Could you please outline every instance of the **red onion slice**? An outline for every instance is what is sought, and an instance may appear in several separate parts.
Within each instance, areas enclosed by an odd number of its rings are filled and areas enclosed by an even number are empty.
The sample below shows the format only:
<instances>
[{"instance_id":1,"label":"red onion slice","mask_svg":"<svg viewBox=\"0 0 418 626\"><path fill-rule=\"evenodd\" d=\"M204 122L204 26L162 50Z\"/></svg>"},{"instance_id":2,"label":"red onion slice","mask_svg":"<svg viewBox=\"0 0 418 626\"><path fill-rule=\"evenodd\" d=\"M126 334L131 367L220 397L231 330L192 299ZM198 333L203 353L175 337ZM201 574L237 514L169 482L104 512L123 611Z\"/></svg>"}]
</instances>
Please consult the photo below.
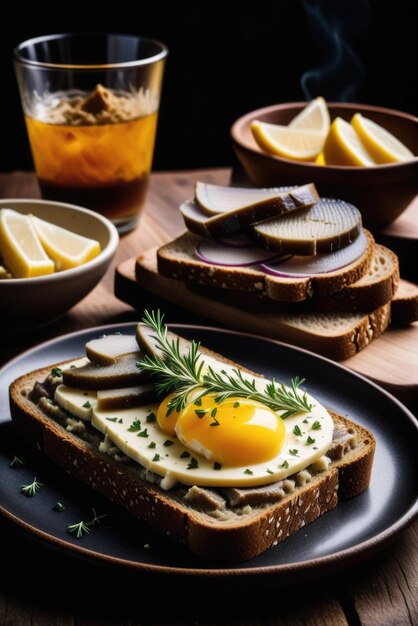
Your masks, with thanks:
<instances>
[{"instance_id":1,"label":"red onion slice","mask_svg":"<svg viewBox=\"0 0 418 626\"><path fill-rule=\"evenodd\" d=\"M216 238L215 241L220 245L229 247L234 248L256 248L256 243L248 237L242 233L237 233L228 237Z\"/></svg>"},{"instance_id":2,"label":"red onion slice","mask_svg":"<svg viewBox=\"0 0 418 626\"><path fill-rule=\"evenodd\" d=\"M368 246L368 241L363 231L361 232L354 242L344 248L328 254L321 254L313 256L298 256L294 255L287 260L283 260L270 264L261 263L261 267L266 273L282 277L308 277L313 275L331 272L341 269L352 263L362 255Z\"/></svg>"},{"instance_id":3,"label":"red onion slice","mask_svg":"<svg viewBox=\"0 0 418 626\"><path fill-rule=\"evenodd\" d=\"M208 237L201 240L196 247L196 255L203 261L209 264L213 264L221 266L232 266L243 267L256 265L279 258L276 252L267 251L252 245L252 247L238 247L228 246L220 243Z\"/></svg>"}]
</instances>

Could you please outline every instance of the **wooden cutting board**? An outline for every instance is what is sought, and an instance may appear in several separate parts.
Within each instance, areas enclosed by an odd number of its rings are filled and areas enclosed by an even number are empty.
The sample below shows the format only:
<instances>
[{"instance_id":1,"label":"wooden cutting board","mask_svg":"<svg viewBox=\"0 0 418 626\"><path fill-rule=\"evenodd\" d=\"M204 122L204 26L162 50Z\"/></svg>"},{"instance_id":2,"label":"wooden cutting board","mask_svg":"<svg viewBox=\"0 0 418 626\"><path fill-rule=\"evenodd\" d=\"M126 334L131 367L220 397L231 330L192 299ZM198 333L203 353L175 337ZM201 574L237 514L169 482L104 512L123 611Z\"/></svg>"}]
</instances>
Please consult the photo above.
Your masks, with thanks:
<instances>
[{"instance_id":1,"label":"wooden cutting board","mask_svg":"<svg viewBox=\"0 0 418 626\"><path fill-rule=\"evenodd\" d=\"M204 324L213 321L222 326L286 341L274 323L274 315L249 312L216 301L191 292L180 282L160 276L150 262L148 267L147 276L143 277L140 285L135 278L135 259L130 259L117 266L115 278L115 295L141 312L144 308L160 306L167 312L168 319L174 322L184 318L184 309L189 312L187 321ZM418 394L418 322L404 328L390 328L367 346L364 350L345 360L343 364L364 375L384 387L399 398L410 407L414 407Z\"/></svg>"}]
</instances>

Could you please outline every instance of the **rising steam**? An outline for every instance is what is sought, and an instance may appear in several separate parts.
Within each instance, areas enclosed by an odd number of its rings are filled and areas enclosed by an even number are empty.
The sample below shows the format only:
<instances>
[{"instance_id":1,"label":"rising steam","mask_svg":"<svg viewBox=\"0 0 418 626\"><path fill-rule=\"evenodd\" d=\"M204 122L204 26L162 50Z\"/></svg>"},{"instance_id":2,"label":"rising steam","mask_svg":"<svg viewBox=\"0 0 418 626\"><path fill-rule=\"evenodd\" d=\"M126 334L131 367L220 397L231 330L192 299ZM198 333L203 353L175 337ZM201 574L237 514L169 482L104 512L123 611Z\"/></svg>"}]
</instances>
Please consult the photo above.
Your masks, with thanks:
<instances>
[{"instance_id":1,"label":"rising steam","mask_svg":"<svg viewBox=\"0 0 418 626\"><path fill-rule=\"evenodd\" d=\"M301 79L301 84L305 98L309 100L320 95L331 101L355 101L357 90L365 78L365 71L361 62L353 49L353 41L366 33L369 27L371 11L368 0L304 0L304 6L311 32L320 49L320 65L304 73Z\"/></svg>"}]
</instances>

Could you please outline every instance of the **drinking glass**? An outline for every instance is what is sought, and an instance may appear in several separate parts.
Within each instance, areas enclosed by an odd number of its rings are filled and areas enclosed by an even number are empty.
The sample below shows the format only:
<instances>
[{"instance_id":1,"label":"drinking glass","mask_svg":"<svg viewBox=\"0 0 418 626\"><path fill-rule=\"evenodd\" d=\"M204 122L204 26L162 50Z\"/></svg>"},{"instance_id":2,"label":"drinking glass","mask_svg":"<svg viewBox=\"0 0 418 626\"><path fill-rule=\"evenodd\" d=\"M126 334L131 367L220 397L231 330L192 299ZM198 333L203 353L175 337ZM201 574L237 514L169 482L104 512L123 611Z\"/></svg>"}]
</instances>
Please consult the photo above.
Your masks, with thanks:
<instances>
[{"instance_id":1,"label":"drinking glass","mask_svg":"<svg viewBox=\"0 0 418 626\"><path fill-rule=\"evenodd\" d=\"M17 46L14 52L14 63L29 140L38 181L43 198L77 204L94 210L109 218L122 233L131 230L136 224L145 199L152 163L164 66L168 51L165 45L155 40L130 35L108 34L57 34L28 40Z\"/></svg>"}]
</instances>

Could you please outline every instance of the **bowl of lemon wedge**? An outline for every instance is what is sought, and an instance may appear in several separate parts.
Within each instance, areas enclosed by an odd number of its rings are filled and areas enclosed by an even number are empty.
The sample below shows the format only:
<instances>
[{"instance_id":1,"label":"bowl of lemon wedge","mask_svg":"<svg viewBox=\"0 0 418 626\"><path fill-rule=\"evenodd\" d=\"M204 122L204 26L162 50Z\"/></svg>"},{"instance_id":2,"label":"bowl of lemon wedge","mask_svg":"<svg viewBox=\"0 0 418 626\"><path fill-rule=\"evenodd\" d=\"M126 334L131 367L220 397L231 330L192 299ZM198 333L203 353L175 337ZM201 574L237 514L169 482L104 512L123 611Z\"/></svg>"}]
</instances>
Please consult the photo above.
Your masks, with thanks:
<instances>
[{"instance_id":1,"label":"bowl of lemon wedge","mask_svg":"<svg viewBox=\"0 0 418 626\"><path fill-rule=\"evenodd\" d=\"M50 323L62 315L81 300L97 285L109 266L116 252L119 240L116 228L109 220L94 212L74 205L43 200L21 199L0 199L0 334L11 329L32 328Z\"/></svg>"},{"instance_id":2,"label":"bowl of lemon wedge","mask_svg":"<svg viewBox=\"0 0 418 626\"><path fill-rule=\"evenodd\" d=\"M292 185L298 185L313 182L322 196L337 197L351 202L359 208L362 213L364 225L372 229L382 229L397 218L411 202L417 193L418 167L418 118L406 113L375 106L350 103L327 103L321 96L309 102L297 102L274 105L253 111L239 118L231 127L231 136L234 150L252 184L258 187Z\"/></svg>"}]
</instances>

